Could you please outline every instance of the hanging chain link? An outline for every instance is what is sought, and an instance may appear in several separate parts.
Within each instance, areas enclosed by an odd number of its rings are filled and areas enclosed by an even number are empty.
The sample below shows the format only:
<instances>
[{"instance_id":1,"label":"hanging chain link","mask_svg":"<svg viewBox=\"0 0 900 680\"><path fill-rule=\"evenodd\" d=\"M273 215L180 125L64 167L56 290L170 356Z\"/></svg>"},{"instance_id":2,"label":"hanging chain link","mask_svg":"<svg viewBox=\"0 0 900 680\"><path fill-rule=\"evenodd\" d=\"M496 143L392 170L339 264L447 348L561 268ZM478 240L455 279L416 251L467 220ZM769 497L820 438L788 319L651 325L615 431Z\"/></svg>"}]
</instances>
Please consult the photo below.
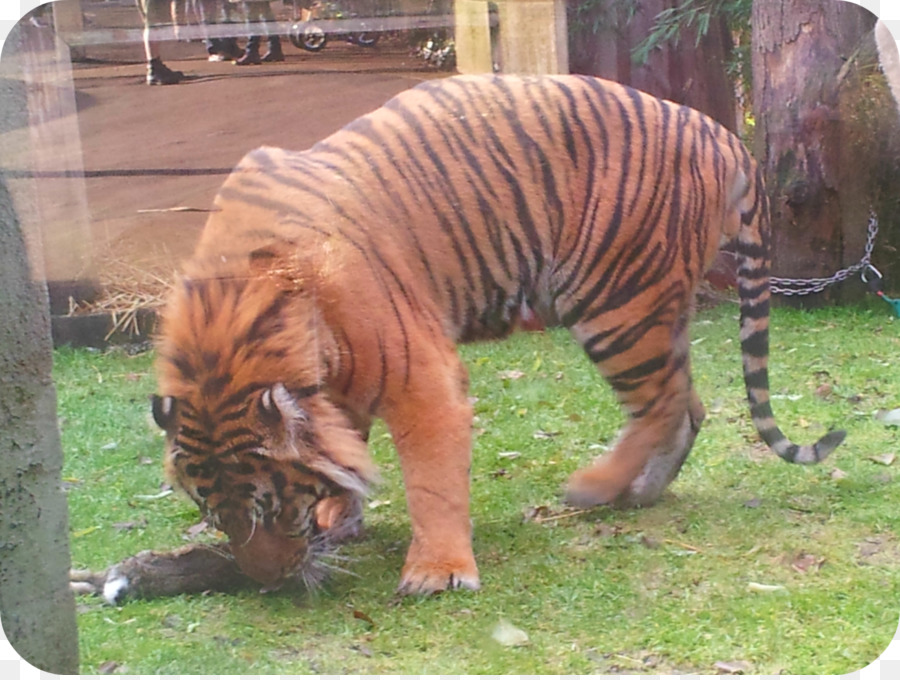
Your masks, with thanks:
<instances>
[{"instance_id":1,"label":"hanging chain link","mask_svg":"<svg viewBox=\"0 0 900 680\"><path fill-rule=\"evenodd\" d=\"M828 277L820 278L793 279L787 278L770 277L770 292L788 296L807 295L823 291L827 287L845 280L869 267L876 237L878 232L878 222L874 212L870 212L865 249L862 259L857 263L841 270Z\"/></svg>"}]
</instances>

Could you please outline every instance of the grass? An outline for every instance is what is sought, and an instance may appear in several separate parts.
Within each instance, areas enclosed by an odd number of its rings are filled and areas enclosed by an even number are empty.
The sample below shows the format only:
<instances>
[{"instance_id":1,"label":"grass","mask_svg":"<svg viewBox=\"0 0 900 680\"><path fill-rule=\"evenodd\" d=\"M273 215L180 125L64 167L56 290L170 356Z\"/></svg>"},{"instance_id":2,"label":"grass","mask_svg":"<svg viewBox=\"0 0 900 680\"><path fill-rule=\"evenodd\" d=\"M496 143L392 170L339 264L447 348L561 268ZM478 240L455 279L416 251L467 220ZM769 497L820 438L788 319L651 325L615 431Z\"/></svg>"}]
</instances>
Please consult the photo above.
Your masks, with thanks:
<instances>
[{"instance_id":1,"label":"grass","mask_svg":"<svg viewBox=\"0 0 900 680\"><path fill-rule=\"evenodd\" d=\"M644 510L573 513L559 501L566 475L603 451L622 422L614 398L566 333L520 334L504 342L463 347L477 400L472 509L483 590L400 600L393 595L409 534L398 463L385 429L374 430L371 449L385 479L373 496L364 537L344 548L356 575L338 574L323 592L186 596L113 607L79 596L82 673L109 671L132 674L641 674L717 673L716 663L736 664L753 674L845 674L875 661L896 633L900 598L900 509L896 463L876 457L898 452L898 430L872 417L877 410L900 408L900 323L881 306L808 312L779 309L774 313L771 371L775 410L784 431L797 441L809 442L835 426L848 429L847 442L819 467L788 466L760 445L750 423L741 376L734 305L702 311L693 328L695 381L709 413L688 462L659 505ZM182 546L199 516L193 504L174 495L160 497L162 440L148 417L148 394L153 391L152 356L58 350L55 371L65 452L74 566L98 569L144 549ZM528 634L525 646L503 647L490 634L502 618ZM784 588L760 593L750 583Z\"/></svg>"}]
</instances>

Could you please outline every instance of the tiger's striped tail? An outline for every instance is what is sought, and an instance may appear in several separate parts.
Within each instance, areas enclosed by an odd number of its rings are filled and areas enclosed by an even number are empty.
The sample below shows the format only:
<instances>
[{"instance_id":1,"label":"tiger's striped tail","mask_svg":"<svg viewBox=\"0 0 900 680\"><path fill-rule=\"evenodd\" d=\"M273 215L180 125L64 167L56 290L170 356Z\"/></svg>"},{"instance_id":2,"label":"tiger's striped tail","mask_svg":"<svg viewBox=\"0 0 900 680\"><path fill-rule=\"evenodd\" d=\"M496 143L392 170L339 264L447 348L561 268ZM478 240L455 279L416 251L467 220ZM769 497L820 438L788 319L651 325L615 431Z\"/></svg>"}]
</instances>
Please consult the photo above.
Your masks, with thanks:
<instances>
[{"instance_id":1,"label":"tiger's striped tail","mask_svg":"<svg viewBox=\"0 0 900 680\"><path fill-rule=\"evenodd\" d=\"M769 274L770 254L770 228L768 204L760 174L757 170L754 204L741 213L741 227L735 243L738 260L737 280L740 304L740 335L744 377L753 423L763 441L781 458L791 463L814 464L824 459L845 439L846 431L836 430L828 433L812 445L798 445L789 440L777 425L771 406L768 373L770 290ZM754 192L752 187L746 198L750 198Z\"/></svg>"}]
</instances>

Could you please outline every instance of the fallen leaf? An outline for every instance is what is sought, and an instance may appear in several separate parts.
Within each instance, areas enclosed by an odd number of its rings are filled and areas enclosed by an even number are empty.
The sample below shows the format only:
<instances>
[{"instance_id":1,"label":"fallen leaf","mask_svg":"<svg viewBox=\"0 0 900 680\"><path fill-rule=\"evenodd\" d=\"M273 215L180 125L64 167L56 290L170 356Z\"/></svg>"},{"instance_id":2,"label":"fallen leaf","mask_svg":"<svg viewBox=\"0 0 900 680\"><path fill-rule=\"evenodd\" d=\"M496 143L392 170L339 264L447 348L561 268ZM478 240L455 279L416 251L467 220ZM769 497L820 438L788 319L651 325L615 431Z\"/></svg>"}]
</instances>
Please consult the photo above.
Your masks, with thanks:
<instances>
[{"instance_id":1,"label":"fallen leaf","mask_svg":"<svg viewBox=\"0 0 900 680\"><path fill-rule=\"evenodd\" d=\"M888 426L900 426L900 408L899 408L888 411L882 410L877 411L875 415L875 419Z\"/></svg>"},{"instance_id":2,"label":"fallen leaf","mask_svg":"<svg viewBox=\"0 0 900 680\"><path fill-rule=\"evenodd\" d=\"M848 474L844 471L838 468L834 468L830 474L831 479L836 480L841 480L847 478Z\"/></svg>"},{"instance_id":3,"label":"fallen leaf","mask_svg":"<svg viewBox=\"0 0 900 680\"><path fill-rule=\"evenodd\" d=\"M505 647L513 647L527 645L529 641L528 635L523 631L504 619L501 619L494 628L492 634L492 638L501 645Z\"/></svg>"},{"instance_id":4,"label":"fallen leaf","mask_svg":"<svg viewBox=\"0 0 900 680\"><path fill-rule=\"evenodd\" d=\"M649 549L658 549L660 546L660 542L658 539L645 535L641 535L641 544L645 547Z\"/></svg>"},{"instance_id":5,"label":"fallen leaf","mask_svg":"<svg viewBox=\"0 0 900 680\"><path fill-rule=\"evenodd\" d=\"M882 465L889 466L893 463L896 458L895 454L889 453L878 455L868 457L868 459L872 461Z\"/></svg>"},{"instance_id":6,"label":"fallen leaf","mask_svg":"<svg viewBox=\"0 0 900 680\"><path fill-rule=\"evenodd\" d=\"M117 448L118 447L118 443L114 441L106 444L100 447L100 450L104 451L113 450Z\"/></svg>"},{"instance_id":7,"label":"fallen leaf","mask_svg":"<svg viewBox=\"0 0 900 680\"><path fill-rule=\"evenodd\" d=\"M714 663L714 668L722 674L740 675L748 672L751 668L750 662L738 660L736 661L718 661Z\"/></svg>"},{"instance_id":8,"label":"fallen leaf","mask_svg":"<svg viewBox=\"0 0 900 680\"><path fill-rule=\"evenodd\" d=\"M497 454L499 458L514 459L519 457L522 455L521 452L515 451L505 451Z\"/></svg>"},{"instance_id":9,"label":"fallen leaf","mask_svg":"<svg viewBox=\"0 0 900 680\"><path fill-rule=\"evenodd\" d=\"M748 588L751 592L766 593L786 591L786 587L779 585L775 585L763 584L755 582L748 582Z\"/></svg>"},{"instance_id":10,"label":"fallen leaf","mask_svg":"<svg viewBox=\"0 0 900 680\"><path fill-rule=\"evenodd\" d=\"M541 505L537 506L529 506L524 509L523 514L523 521L527 522L540 520L540 518L548 516L550 513L550 507L546 505Z\"/></svg>"},{"instance_id":11,"label":"fallen leaf","mask_svg":"<svg viewBox=\"0 0 900 680\"><path fill-rule=\"evenodd\" d=\"M99 526L94 526L88 528L76 531L72 533L73 538L81 538L88 535L93 533L99 529Z\"/></svg>"},{"instance_id":12,"label":"fallen leaf","mask_svg":"<svg viewBox=\"0 0 900 680\"><path fill-rule=\"evenodd\" d=\"M500 379L505 380L517 380L525 376L525 372L515 369L500 371L497 375Z\"/></svg>"},{"instance_id":13,"label":"fallen leaf","mask_svg":"<svg viewBox=\"0 0 900 680\"><path fill-rule=\"evenodd\" d=\"M375 509L382 506L386 506L391 504L391 500L372 500L368 505L368 509Z\"/></svg>"},{"instance_id":14,"label":"fallen leaf","mask_svg":"<svg viewBox=\"0 0 900 680\"><path fill-rule=\"evenodd\" d=\"M553 432L541 430L538 430L533 433L533 439L551 439L563 433L559 431L553 431Z\"/></svg>"},{"instance_id":15,"label":"fallen leaf","mask_svg":"<svg viewBox=\"0 0 900 680\"><path fill-rule=\"evenodd\" d=\"M368 615L364 612L354 609L353 612L353 617L360 620L364 621L374 627L376 625L373 619Z\"/></svg>"},{"instance_id":16,"label":"fallen leaf","mask_svg":"<svg viewBox=\"0 0 900 680\"><path fill-rule=\"evenodd\" d=\"M827 399L832 395L833 391L833 386L827 383L824 383L815 389L815 393L816 397L823 399Z\"/></svg>"},{"instance_id":17,"label":"fallen leaf","mask_svg":"<svg viewBox=\"0 0 900 680\"><path fill-rule=\"evenodd\" d=\"M761 499L757 498L751 498L744 502L742 506L753 509L760 507L762 503Z\"/></svg>"},{"instance_id":18,"label":"fallen leaf","mask_svg":"<svg viewBox=\"0 0 900 680\"><path fill-rule=\"evenodd\" d=\"M98 669L99 674L111 674L119 668L120 664L117 662L112 661L108 661L100 665Z\"/></svg>"},{"instance_id":19,"label":"fallen leaf","mask_svg":"<svg viewBox=\"0 0 900 680\"><path fill-rule=\"evenodd\" d=\"M825 558L821 558L804 552L797 555L791 562L791 567L799 573L806 573L810 568L815 567L817 572L825 562Z\"/></svg>"},{"instance_id":20,"label":"fallen leaf","mask_svg":"<svg viewBox=\"0 0 900 680\"><path fill-rule=\"evenodd\" d=\"M198 536L206 531L209 527L206 519L204 519L189 528L185 532L192 540Z\"/></svg>"},{"instance_id":21,"label":"fallen leaf","mask_svg":"<svg viewBox=\"0 0 900 680\"><path fill-rule=\"evenodd\" d=\"M139 494L135 496L136 499L148 501L159 500L169 496L173 493L173 489L169 488L163 490L156 494L144 495L146 494Z\"/></svg>"},{"instance_id":22,"label":"fallen leaf","mask_svg":"<svg viewBox=\"0 0 900 680\"><path fill-rule=\"evenodd\" d=\"M607 538L618 536L622 533L622 527L619 525L612 525L600 522L594 527L594 533L602 537Z\"/></svg>"}]
</instances>

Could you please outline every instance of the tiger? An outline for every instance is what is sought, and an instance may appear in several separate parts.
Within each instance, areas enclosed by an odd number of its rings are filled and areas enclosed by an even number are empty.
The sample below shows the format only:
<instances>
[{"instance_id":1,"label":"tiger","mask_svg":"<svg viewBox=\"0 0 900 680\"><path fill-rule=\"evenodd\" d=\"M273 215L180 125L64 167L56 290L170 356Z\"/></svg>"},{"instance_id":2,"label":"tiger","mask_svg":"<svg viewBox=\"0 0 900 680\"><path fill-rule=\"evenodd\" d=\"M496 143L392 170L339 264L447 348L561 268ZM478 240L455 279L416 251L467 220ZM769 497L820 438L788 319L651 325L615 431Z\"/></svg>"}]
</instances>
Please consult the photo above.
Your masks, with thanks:
<instances>
[{"instance_id":1,"label":"tiger","mask_svg":"<svg viewBox=\"0 0 900 680\"><path fill-rule=\"evenodd\" d=\"M723 244L737 252L743 375L753 423L761 439L783 460L800 464L818 463L844 440L844 430L831 431L812 445L796 445L779 430L770 405L768 371L770 222L761 171L737 136L696 110L609 81L587 76L460 75L420 83L301 152L265 146L247 153L219 188L210 217L162 315L157 348L153 417L165 433L165 473L225 535L238 569L268 590L325 573L328 554L360 528L364 499L379 477L367 449L368 430L376 417L386 424L399 457L412 533L397 589L404 596L481 586L473 550L469 500L473 413L467 371L456 350L459 343L502 338L524 322L567 329L614 391L627 419L610 451L569 476L564 501L574 506L649 507L676 477L691 449L706 414L691 378L689 324L697 288Z\"/></svg>"}]
</instances>

